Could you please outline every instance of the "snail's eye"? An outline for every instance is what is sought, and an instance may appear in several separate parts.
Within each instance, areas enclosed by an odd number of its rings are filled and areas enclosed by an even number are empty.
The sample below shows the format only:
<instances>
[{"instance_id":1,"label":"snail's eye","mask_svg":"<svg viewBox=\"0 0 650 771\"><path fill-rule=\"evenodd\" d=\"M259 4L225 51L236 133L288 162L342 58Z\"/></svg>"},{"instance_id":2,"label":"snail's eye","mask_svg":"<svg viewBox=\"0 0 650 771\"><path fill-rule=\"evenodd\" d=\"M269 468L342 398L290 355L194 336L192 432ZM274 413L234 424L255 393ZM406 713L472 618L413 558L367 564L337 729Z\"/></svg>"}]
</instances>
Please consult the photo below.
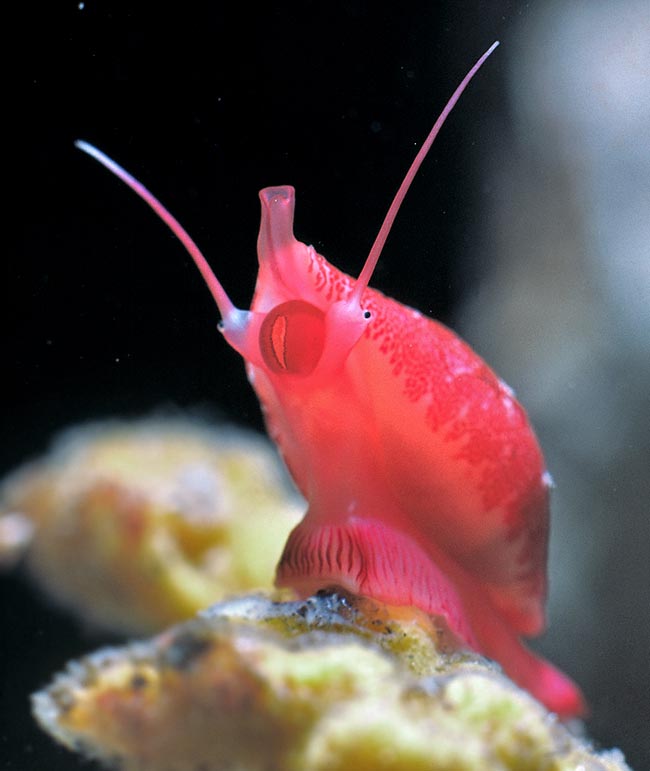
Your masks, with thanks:
<instances>
[{"instance_id":1,"label":"snail's eye","mask_svg":"<svg viewBox=\"0 0 650 771\"><path fill-rule=\"evenodd\" d=\"M280 304L268 313L261 326L259 336L260 350L265 363L272 372L307 376L314 370L323 352L325 336L325 314L317 307L301 300L292 300Z\"/></svg>"}]
</instances>

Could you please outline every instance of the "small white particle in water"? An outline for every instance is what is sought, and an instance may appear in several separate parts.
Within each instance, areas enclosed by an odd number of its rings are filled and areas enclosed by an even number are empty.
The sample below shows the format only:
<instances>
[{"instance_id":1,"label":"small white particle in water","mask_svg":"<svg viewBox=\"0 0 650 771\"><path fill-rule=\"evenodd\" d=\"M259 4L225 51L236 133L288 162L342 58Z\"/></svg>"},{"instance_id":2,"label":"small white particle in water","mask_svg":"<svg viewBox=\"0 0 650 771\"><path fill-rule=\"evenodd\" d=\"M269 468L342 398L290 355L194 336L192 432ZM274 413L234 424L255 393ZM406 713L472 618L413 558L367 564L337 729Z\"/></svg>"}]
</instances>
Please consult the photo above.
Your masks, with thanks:
<instances>
[{"instance_id":1,"label":"small white particle in water","mask_svg":"<svg viewBox=\"0 0 650 771\"><path fill-rule=\"evenodd\" d=\"M120 358L118 357L116 357L115 360L116 363L119 363L120 362Z\"/></svg>"},{"instance_id":2,"label":"small white particle in water","mask_svg":"<svg viewBox=\"0 0 650 771\"><path fill-rule=\"evenodd\" d=\"M84 9L85 7L85 3L83 2L79 2L78 4L78 8L80 11Z\"/></svg>"}]
</instances>

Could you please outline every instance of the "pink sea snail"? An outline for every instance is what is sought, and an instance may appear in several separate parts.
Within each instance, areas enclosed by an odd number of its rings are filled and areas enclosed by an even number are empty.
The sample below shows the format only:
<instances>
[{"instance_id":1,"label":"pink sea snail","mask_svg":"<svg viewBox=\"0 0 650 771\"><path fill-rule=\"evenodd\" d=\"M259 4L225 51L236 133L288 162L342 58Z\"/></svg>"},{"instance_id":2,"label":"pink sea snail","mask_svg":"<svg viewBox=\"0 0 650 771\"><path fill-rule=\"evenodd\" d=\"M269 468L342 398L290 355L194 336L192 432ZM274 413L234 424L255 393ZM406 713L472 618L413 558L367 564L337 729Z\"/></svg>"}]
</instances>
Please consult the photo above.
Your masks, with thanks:
<instances>
[{"instance_id":1,"label":"pink sea snail","mask_svg":"<svg viewBox=\"0 0 650 771\"><path fill-rule=\"evenodd\" d=\"M584 709L583 697L569 678L521 644L520 637L540 634L544 625L550 480L532 427L512 392L471 348L447 328L367 286L398 209L415 174L449 112L478 69L496 46L496 42L476 63L453 94L416 157L398 191L358 280L341 272L293 235L294 191L289 185L261 190L262 216L258 242L259 272L250 311L236 309L192 239L161 203L127 172L89 143L76 143L136 191L172 229L196 262L220 310L223 337L245 358L248 376L261 402L268 427L309 507L303 520L290 534L277 570L277 585L294 587L303 597L331 584L394 605L411 605L444 618L452 631L470 647L500 662L507 674L562 717L580 714Z\"/></svg>"}]
</instances>

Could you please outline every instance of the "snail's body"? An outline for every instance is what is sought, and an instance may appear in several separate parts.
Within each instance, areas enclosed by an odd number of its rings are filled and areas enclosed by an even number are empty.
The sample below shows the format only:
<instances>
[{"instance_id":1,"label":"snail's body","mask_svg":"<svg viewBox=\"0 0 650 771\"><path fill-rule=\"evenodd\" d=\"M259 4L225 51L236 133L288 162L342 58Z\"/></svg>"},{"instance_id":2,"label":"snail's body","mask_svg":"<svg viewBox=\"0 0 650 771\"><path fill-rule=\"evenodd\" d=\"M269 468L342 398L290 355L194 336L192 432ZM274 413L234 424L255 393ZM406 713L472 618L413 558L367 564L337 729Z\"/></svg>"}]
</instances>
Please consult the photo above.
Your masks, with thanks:
<instances>
[{"instance_id":1,"label":"snail's body","mask_svg":"<svg viewBox=\"0 0 650 771\"><path fill-rule=\"evenodd\" d=\"M306 595L331 584L396 605L414 605L444 618L453 632L472 647L501 662L509 674L564 715L575 694L574 687L547 664L533 657L518 641L519 635L537 635L544 626L548 524L548 479L541 451L526 414L511 392L474 351L448 328L368 287L361 296L361 308L371 315L361 335L337 369L321 371L318 362L309 374L295 374L265 361L248 364L249 377L263 406L269 432L278 445L294 479L310 506L303 520L291 533L278 568L277 581ZM262 234L273 233L273 239L260 237L260 273L251 311L262 314L276 313L276 346L280 357L291 348L291 323L300 323L291 301L309 304L326 318L331 307L348 297L356 283L309 247L295 240L292 231L294 196L292 187L262 190ZM273 352L262 333L262 350ZM546 693L552 680L554 696ZM288 306L286 316L276 310Z\"/></svg>"},{"instance_id":2,"label":"snail's body","mask_svg":"<svg viewBox=\"0 0 650 771\"><path fill-rule=\"evenodd\" d=\"M142 196L181 239L201 271L221 312L224 337L245 359L250 380L260 399L268 427L309 507L302 522L291 533L277 570L277 582L304 595L334 584L394 605L415 605L430 614L443 616L453 633L471 647L499 661L509 675L560 715L573 715L583 710L580 693L567 677L523 647L518 637L540 633L544 623L548 521L548 479L541 451L525 413L510 391L471 348L445 327L367 286L400 202L446 116L493 46L475 65L452 96L402 183L358 280L345 275L293 236L294 190L287 186L261 190L262 218L258 243L259 273L250 312L235 308L192 240L173 217L141 184L91 145L78 143Z\"/></svg>"}]
</instances>

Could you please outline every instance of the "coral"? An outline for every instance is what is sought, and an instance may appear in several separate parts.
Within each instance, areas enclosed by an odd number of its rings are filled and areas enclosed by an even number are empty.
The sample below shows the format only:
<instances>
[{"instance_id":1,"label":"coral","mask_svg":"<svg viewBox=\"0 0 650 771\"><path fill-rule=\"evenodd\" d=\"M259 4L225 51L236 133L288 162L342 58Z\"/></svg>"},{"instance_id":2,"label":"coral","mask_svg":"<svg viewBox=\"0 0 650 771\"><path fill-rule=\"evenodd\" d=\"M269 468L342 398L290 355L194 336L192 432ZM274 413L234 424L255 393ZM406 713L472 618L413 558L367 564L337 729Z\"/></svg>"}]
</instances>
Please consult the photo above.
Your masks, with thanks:
<instances>
[{"instance_id":1,"label":"coral","mask_svg":"<svg viewBox=\"0 0 650 771\"><path fill-rule=\"evenodd\" d=\"M222 769L254 771L346 771L354 769L429 771L561 771L580 768L591 771L622 771L628 768L619 752L597 753L482 657L456 649L445 630L418 612L388 608L369 601L338 594L323 593L304 601L279 603L253 596L219 604L151 640L100 651L72 664L47 688L33 696L34 713L41 726L65 746L128 771L215 771Z\"/></svg>"},{"instance_id":2,"label":"coral","mask_svg":"<svg viewBox=\"0 0 650 771\"><path fill-rule=\"evenodd\" d=\"M127 632L148 633L190 617L200 609L235 592L272 588L276 559L292 526L300 519L303 504L290 489L271 443L255 434L227 426L207 428L194 421L178 419L151 419L100 423L68 431L56 442L50 455L16 470L3 482L0 497L0 564L10 565L24 550L29 570L46 591L96 625Z\"/></svg>"}]
</instances>

